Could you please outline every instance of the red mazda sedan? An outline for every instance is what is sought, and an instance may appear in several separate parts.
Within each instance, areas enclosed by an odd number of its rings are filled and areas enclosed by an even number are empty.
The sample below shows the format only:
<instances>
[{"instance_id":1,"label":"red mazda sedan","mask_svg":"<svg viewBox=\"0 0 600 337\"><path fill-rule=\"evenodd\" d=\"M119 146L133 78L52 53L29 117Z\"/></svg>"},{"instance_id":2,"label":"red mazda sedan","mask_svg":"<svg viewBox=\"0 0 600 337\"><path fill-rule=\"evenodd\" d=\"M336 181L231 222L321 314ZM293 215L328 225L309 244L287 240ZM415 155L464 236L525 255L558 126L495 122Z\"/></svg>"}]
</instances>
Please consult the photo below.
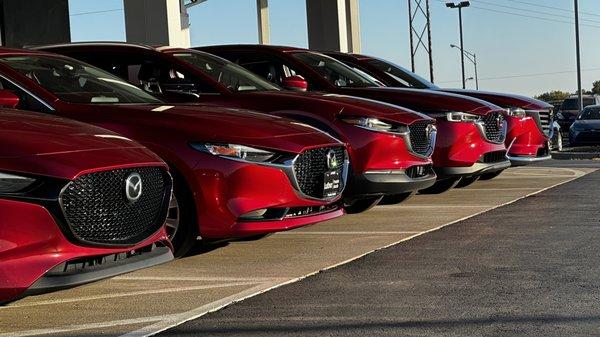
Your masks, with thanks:
<instances>
[{"instance_id":1,"label":"red mazda sedan","mask_svg":"<svg viewBox=\"0 0 600 337\"><path fill-rule=\"evenodd\" d=\"M373 77L387 86L394 87L422 89L436 90L474 97L493 103L506 109L506 117L508 124L508 133L505 143L508 149L508 157L514 166L526 165L530 163L547 160L551 158L548 145L551 134L551 126L553 118L553 107L547 103L527 97L516 95L482 91L455 89L443 89L407 70L391 62L373 57L357 54L335 53L325 53L339 60L351 67L364 72Z\"/></svg>"},{"instance_id":2,"label":"red mazda sedan","mask_svg":"<svg viewBox=\"0 0 600 337\"><path fill-rule=\"evenodd\" d=\"M345 210L349 213L362 212L376 204L385 196L384 202L389 204L403 201L417 190L429 187L435 182L436 176L431 167L431 155L434 147L436 132L433 119L406 109L375 101L347 96L318 93L303 93L284 91L239 66L219 57L200 51L176 48L157 48L121 43L76 43L64 45L47 46L40 49L73 57L101 68L118 76L154 95L170 102L198 102L211 103L234 108L245 108L279 116L284 116L317 128L335 137L348 145L352 173L344 197Z\"/></svg>"},{"instance_id":3,"label":"red mazda sedan","mask_svg":"<svg viewBox=\"0 0 600 337\"><path fill-rule=\"evenodd\" d=\"M399 105L428 115L436 118L437 134L433 162L438 178L436 184L423 192L436 193L442 192L460 183L465 186L476 180L483 174L492 174L510 167L510 162L506 157L506 148L504 144L507 130L502 108L485 101L468 97L434 91L382 87L367 76L328 56L300 48L257 45L207 46L199 49L224 57L245 67L266 79L289 89L319 91L367 98Z\"/></svg>"},{"instance_id":4,"label":"red mazda sedan","mask_svg":"<svg viewBox=\"0 0 600 337\"><path fill-rule=\"evenodd\" d=\"M19 107L71 118L107 128L138 141L162 157L170 166L174 181L174 210L167 219L177 257L188 251L199 236L207 240L235 238L262 235L330 219L343 215L343 210L339 203L346 182L348 163L345 147L337 140L313 128L285 119L237 109L228 109L216 106L167 104L109 73L72 59L54 54L20 50L0 49L0 83L19 97Z\"/></svg>"},{"instance_id":5,"label":"red mazda sedan","mask_svg":"<svg viewBox=\"0 0 600 337\"><path fill-rule=\"evenodd\" d=\"M0 109L0 217L0 303L10 301L22 296L74 286L169 261L173 256L164 225L171 195L172 183L166 164L155 155L135 142L106 130L56 117L18 110ZM9 91L3 88L0 92L0 104L13 107L19 100Z\"/></svg>"}]
</instances>

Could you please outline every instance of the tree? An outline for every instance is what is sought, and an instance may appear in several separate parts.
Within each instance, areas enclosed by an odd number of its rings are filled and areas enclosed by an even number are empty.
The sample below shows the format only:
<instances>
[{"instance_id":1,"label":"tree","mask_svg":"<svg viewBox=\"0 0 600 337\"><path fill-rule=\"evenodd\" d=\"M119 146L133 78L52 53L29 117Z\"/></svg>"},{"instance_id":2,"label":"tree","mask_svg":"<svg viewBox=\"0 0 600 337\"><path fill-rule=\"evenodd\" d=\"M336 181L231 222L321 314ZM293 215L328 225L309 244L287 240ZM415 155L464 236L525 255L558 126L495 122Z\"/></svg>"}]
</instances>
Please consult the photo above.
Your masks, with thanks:
<instances>
[{"instance_id":1,"label":"tree","mask_svg":"<svg viewBox=\"0 0 600 337\"><path fill-rule=\"evenodd\" d=\"M592 92L594 94L600 95L600 80L593 82L592 87L591 93Z\"/></svg>"},{"instance_id":2,"label":"tree","mask_svg":"<svg viewBox=\"0 0 600 337\"><path fill-rule=\"evenodd\" d=\"M562 91L556 90L552 91L541 94L535 97L537 99L547 102L553 102L562 101L572 94Z\"/></svg>"}]
</instances>

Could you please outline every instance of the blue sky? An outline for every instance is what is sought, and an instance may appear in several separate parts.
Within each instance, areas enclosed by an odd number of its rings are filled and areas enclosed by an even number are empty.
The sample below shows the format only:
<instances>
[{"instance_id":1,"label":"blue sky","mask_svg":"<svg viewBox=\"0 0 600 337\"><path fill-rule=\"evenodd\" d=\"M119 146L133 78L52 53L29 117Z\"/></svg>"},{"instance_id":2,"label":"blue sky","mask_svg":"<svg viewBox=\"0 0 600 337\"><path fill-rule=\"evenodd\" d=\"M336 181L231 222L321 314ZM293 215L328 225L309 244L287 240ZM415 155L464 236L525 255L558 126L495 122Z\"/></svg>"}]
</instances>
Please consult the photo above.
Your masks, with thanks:
<instances>
[{"instance_id":1,"label":"blue sky","mask_svg":"<svg viewBox=\"0 0 600 337\"><path fill-rule=\"evenodd\" d=\"M477 53L479 68L480 88L532 95L551 90L576 91L574 27L571 0L471 0L472 6L464 10L465 49ZM408 67L410 60L407 5L407 0L360 0L362 53L386 58ZM190 10L192 45L203 45L231 43L256 43L258 39L256 24L256 0L210 0ZM70 0L72 41L101 40L125 40L125 32L122 0ZM442 0L431 0L431 7L435 77L439 86L460 86L460 62L458 50L449 48L451 43L458 44L458 19L456 10L447 9ZM271 43L307 47L305 0L270 0ZM580 0L582 45L583 86L590 89L592 81L600 80L600 13L596 0ZM428 78L426 54L418 54L417 72ZM467 77L473 76L472 66L467 60Z\"/></svg>"}]
</instances>

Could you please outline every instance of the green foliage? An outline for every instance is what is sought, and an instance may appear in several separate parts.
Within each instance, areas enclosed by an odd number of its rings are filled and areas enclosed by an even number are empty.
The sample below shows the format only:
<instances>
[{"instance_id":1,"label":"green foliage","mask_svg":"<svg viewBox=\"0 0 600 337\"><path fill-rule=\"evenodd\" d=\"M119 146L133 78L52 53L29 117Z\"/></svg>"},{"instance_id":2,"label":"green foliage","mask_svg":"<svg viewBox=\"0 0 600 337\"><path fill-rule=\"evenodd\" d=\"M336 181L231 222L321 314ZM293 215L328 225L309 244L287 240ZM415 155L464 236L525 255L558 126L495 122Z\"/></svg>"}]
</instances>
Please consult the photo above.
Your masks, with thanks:
<instances>
[{"instance_id":1,"label":"green foliage","mask_svg":"<svg viewBox=\"0 0 600 337\"><path fill-rule=\"evenodd\" d=\"M547 92L539 95L534 98L547 102L554 102L561 101L568 97L572 93L556 90L555 91Z\"/></svg>"},{"instance_id":2,"label":"green foliage","mask_svg":"<svg viewBox=\"0 0 600 337\"><path fill-rule=\"evenodd\" d=\"M600 80L593 82L592 87L591 93L592 92L594 94L600 95Z\"/></svg>"}]
</instances>

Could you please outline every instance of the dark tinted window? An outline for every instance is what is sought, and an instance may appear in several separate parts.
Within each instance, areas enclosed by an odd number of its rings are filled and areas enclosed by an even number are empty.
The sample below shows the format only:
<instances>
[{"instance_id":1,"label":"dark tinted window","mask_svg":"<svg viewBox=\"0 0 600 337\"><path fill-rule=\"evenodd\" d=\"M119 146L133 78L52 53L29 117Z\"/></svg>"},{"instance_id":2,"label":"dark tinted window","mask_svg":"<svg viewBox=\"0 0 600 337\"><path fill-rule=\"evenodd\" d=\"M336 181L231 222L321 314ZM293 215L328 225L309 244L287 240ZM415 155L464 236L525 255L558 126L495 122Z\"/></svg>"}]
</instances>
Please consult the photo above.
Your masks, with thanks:
<instances>
[{"instance_id":1,"label":"dark tinted window","mask_svg":"<svg viewBox=\"0 0 600 337\"><path fill-rule=\"evenodd\" d=\"M389 76L393 78L401 85L405 87L417 88L419 89L438 88L434 84L428 81L416 74L395 64L377 59L372 59L365 61L371 65L381 71L385 72Z\"/></svg>"},{"instance_id":2,"label":"dark tinted window","mask_svg":"<svg viewBox=\"0 0 600 337\"><path fill-rule=\"evenodd\" d=\"M579 118L579 119L584 120L599 120L600 118L600 107L596 107L592 108L588 108L584 109L584 110Z\"/></svg>"},{"instance_id":3,"label":"dark tinted window","mask_svg":"<svg viewBox=\"0 0 600 337\"><path fill-rule=\"evenodd\" d=\"M563 104L561 106L561 110L579 110L579 105L578 98L569 98L564 100ZM595 105L595 99L593 98L584 98L583 101L583 106L585 107L591 105Z\"/></svg>"},{"instance_id":4,"label":"dark tinted window","mask_svg":"<svg viewBox=\"0 0 600 337\"><path fill-rule=\"evenodd\" d=\"M376 87L380 86L378 83L338 61L330 57L316 53L300 52L292 53L293 57L294 57L310 67L326 79L330 83L338 87Z\"/></svg>"}]
</instances>

